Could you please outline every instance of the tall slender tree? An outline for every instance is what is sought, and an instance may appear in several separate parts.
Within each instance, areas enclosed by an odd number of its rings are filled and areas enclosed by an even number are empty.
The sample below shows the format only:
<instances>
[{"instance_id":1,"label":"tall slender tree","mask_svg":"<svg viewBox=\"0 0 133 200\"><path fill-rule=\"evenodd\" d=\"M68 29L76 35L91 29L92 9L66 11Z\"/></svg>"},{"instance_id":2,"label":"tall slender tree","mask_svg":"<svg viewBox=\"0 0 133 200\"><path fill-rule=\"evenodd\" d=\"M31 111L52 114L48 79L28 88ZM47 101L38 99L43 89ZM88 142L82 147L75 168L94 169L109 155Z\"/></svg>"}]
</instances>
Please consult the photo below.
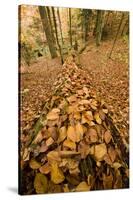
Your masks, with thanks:
<instances>
[{"instance_id":1,"label":"tall slender tree","mask_svg":"<svg viewBox=\"0 0 133 200\"><path fill-rule=\"evenodd\" d=\"M53 6L52 8L53 20L55 29L56 39L59 50L60 55L62 64L63 64L64 60L63 62L63 56L62 51L59 40L58 35L57 27L56 20L55 11Z\"/></svg>"},{"instance_id":2,"label":"tall slender tree","mask_svg":"<svg viewBox=\"0 0 133 200\"><path fill-rule=\"evenodd\" d=\"M57 8L57 13L59 24L60 32L61 36L62 46L64 44L63 37L62 28L61 21L59 8Z\"/></svg>"},{"instance_id":3,"label":"tall slender tree","mask_svg":"<svg viewBox=\"0 0 133 200\"><path fill-rule=\"evenodd\" d=\"M69 17L69 31L70 43L71 48L72 46L72 29L71 16L71 8L68 9Z\"/></svg>"},{"instance_id":4,"label":"tall slender tree","mask_svg":"<svg viewBox=\"0 0 133 200\"><path fill-rule=\"evenodd\" d=\"M96 31L96 45L99 46L101 41L102 36L102 32L104 24L104 11L100 10L98 10L97 12L97 16Z\"/></svg>"},{"instance_id":5,"label":"tall slender tree","mask_svg":"<svg viewBox=\"0 0 133 200\"><path fill-rule=\"evenodd\" d=\"M54 39L52 35L48 19L46 11L46 7L44 6L40 6L38 7L42 23L43 27L45 33L49 48L52 59L53 58L57 57L57 55L55 45L53 41L54 41Z\"/></svg>"},{"instance_id":6,"label":"tall slender tree","mask_svg":"<svg viewBox=\"0 0 133 200\"><path fill-rule=\"evenodd\" d=\"M119 34L119 32L121 28L122 23L124 18L124 13L122 13L121 19L119 24L115 38L110 52L109 57L110 59L112 54L112 53L116 42Z\"/></svg>"}]
</instances>

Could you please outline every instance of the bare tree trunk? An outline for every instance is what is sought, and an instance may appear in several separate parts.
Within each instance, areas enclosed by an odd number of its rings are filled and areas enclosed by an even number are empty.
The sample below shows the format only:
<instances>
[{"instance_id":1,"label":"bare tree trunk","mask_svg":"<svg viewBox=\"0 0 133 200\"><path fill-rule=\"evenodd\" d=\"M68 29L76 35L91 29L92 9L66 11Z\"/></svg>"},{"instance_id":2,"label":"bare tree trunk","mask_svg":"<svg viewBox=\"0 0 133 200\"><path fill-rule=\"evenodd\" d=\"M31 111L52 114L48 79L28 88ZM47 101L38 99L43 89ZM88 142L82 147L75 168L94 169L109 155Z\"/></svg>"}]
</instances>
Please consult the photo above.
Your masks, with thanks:
<instances>
[{"instance_id":1,"label":"bare tree trunk","mask_svg":"<svg viewBox=\"0 0 133 200\"><path fill-rule=\"evenodd\" d=\"M55 45L53 42L53 40L54 40L52 36L50 27L46 12L46 8L44 6L40 6L38 7L42 23L43 27L45 33L49 48L52 59L53 58L57 57L57 55Z\"/></svg>"},{"instance_id":2,"label":"bare tree trunk","mask_svg":"<svg viewBox=\"0 0 133 200\"><path fill-rule=\"evenodd\" d=\"M54 24L55 29L56 39L59 50L60 55L62 64L63 64L64 61L63 60L62 50L59 42L58 35L57 27L55 13L54 9L52 6L52 11Z\"/></svg>"},{"instance_id":3,"label":"bare tree trunk","mask_svg":"<svg viewBox=\"0 0 133 200\"><path fill-rule=\"evenodd\" d=\"M117 38L122 24L122 22L124 18L124 13L122 13L121 19L119 24L117 32L112 46L109 56L110 59L112 54Z\"/></svg>"},{"instance_id":4,"label":"bare tree trunk","mask_svg":"<svg viewBox=\"0 0 133 200\"><path fill-rule=\"evenodd\" d=\"M60 32L61 36L62 46L64 44L62 30L61 22L60 15L59 8L57 8L57 12L59 24Z\"/></svg>"},{"instance_id":5,"label":"bare tree trunk","mask_svg":"<svg viewBox=\"0 0 133 200\"><path fill-rule=\"evenodd\" d=\"M123 27L121 34L122 37L124 34L125 29L128 24L128 19L127 19Z\"/></svg>"},{"instance_id":6,"label":"bare tree trunk","mask_svg":"<svg viewBox=\"0 0 133 200\"><path fill-rule=\"evenodd\" d=\"M53 41L56 46L56 40L54 35L53 26L51 18L50 8L48 7L46 7L47 11L47 13L50 25L52 37L54 40Z\"/></svg>"},{"instance_id":7,"label":"bare tree trunk","mask_svg":"<svg viewBox=\"0 0 133 200\"><path fill-rule=\"evenodd\" d=\"M71 48L72 46L72 34L71 21L71 8L69 8L69 30L70 42Z\"/></svg>"},{"instance_id":8,"label":"bare tree trunk","mask_svg":"<svg viewBox=\"0 0 133 200\"><path fill-rule=\"evenodd\" d=\"M99 46L101 41L102 36L103 24L104 15L104 11L98 10L97 13L97 20L96 35L96 45Z\"/></svg>"}]
</instances>

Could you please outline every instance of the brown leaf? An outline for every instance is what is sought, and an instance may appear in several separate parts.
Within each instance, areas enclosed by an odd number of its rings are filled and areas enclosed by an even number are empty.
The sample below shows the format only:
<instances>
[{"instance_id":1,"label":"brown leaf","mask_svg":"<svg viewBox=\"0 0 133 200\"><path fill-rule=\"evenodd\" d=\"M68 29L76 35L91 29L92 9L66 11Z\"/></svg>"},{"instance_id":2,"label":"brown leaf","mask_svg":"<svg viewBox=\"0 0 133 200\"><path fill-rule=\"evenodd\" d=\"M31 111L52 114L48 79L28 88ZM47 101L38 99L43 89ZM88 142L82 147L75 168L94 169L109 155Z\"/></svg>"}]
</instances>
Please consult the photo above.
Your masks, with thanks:
<instances>
[{"instance_id":1,"label":"brown leaf","mask_svg":"<svg viewBox=\"0 0 133 200\"><path fill-rule=\"evenodd\" d=\"M105 143L101 143L103 144L95 145L95 150L94 154L97 161L102 161L103 160L105 155L106 155L107 151L107 149Z\"/></svg>"},{"instance_id":2,"label":"brown leaf","mask_svg":"<svg viewBox=\"0 0 133 200\"><path fill-rule=\"evenodd\" d=\"M61 160L60 156L58 151L50 151L47 155L47 156L49 162L56 161L60 162Z\"/></svg>"},{"instance_id":3,"label":"brown leaf","mask_svg":"<svg viewBox=\"0 0 133 200\"><path fill-rule=\"evenodd\" d=\"M106 144L110 143L110 142L112 138L112 136L109 130L107 130L104 134L104 139Z\"/></svg>"},{"instance_id":4,"label":"brown leaf","mask_svg":"<svg viewBox=\"0 0 133 200\"><path fill-rule=\"evenodd\" d=\"M94 143L98 141L98 138L96 130L94 128L90 128L88 132L89 136L91 142Z\"/></svg>"},{"instance_id":5,"label":"brown leaf","mask_svg":"<svg viewBox=\"0 0 133 200\"><path fill-rule=\"evenodd\" d=\"M48 162L47 163L40 167L39 170L42 174L46 174L50 173L50 166Z\"/></svg>"},{"instance_id":6,"label":"brown leaf","mask_svg":"<svg viewBox=\"0 0 133 200\"><path fill-rule=\"evenodd\" d=\"M47 187L47 180L46 176L40 173L37 173L34 180L34 187L36 191L37 194L41 194L46 193L48 188Z\"/></svg>"},{"instance_id":7,"label":"brown leaf","mask_svg":"<svg viewBox=\"0 0 133 200\"><path fill-rule=\"evenodd\" d=\"M59 115L60 109L56 108L52 109L47 115L47 119L50 120L55 120L59 118Z\"/></svg>"},{"instance_id":8,"label":"brown leaf","mask_svg":"<svg viewBox=\"0 0 133 200\"><path fill-rule=\"evenodd\" d=\"M59 151L59 154L60 156L65 158L66 157L71 157L77 155L81 154L79 153L81 152L71 151Z\"/></svg>"},{"instance_id":9,"label":"brown leaf","mask_svg":"<svg viewBox=\"0 0 133 200\"><path fill-rule=\"evenodd\" d=\"M77 101L77 99L75 95L73 95L67 98L67 99L69 103L72 103Z\"/></svg>"},{"instance_id":10,"label":"brown leaf","mask_svg":"<svg viewBox=\"0 0 133 200\"><path fill-rule=\"evenodd\" d=\"M51 181L56 184L58 184L64 181L65 178L63 172L62 171L58 166L57 162L51 162Z\"/></svg>"},{"instance_id":11,"label":"brown leaf","mask_svg":"<svg viewBox=\"0 0 133 200\"><path fill-rule=\"evenodd\" d=\"M81 182L76 188L76 190L77 192L82 191L89 191L90 189L90 185L89 187L85 181Z\"/></svg>"},{"instance_id":12,"label":"brown leaf","mask_svg":"<svg viewBox=\"0 0 133 200\"><path fill-rule=\"evenodd\" d=\"M67 135L67 131L65 126L61 127L59 130L59 134L58 141L59 143L63 141L66 137Z\"/></svg>"},{"instance_id":13,"label":"brown leaf","mask_svg":"<svg viewBox=\"0 0 133 200\"><path fill-rule=\"evenodd\" d=\"M104 174L103 175L103 183L104 189L112 189L113 185L112 187L113 181L113 177L111 173L109 176L108 176Z\"/></svg>"},{"instance_id":14,"label":"brown leaf","mask_svg":"<svg viewBox=\"0 0 133 200\"><path fill-rule=\"evenodd\" d=\"M71 141L76 142L77 141L77 137L75 127L71 126L69 126L67 130L67 136Z\"/></svg>"},{"instance_id":15,"label":"brown leaf","mask_svg":"<svg viewBox=\"0 0 133 200\"><path fill-rule=\"evenodd\" d=\"M46 144L48 147L54 143L54 141L52 137L50 137L46 140Z\"/></svg>"},{"instance_id":16,"label":"brown leaf","mask_svg":"<svg viewBox=\"0 0 133 200\"><path fill-rule=\"evenodd\" d=\"M82 140L84 132L83 125L79 123L78 124L77 123L75 127L76 133L76 142L80 142L78 141Z\"/></svg>"},{"instance_id":17,"label":"brown leaf","mask_svg":"<svg viewBox=\"0 0 133 200\"><path fill-rule=\"evenodd\" d=\"M115 150L111 145L108 149L108 154L110 157L112 162L114 162L116 158L116 154L117 155Z\"/></svg>"},{"instance_id":18,"label":"brown leaf","mask_svg":"<svg viewBox=\"0 0 133 200\"><path fill-rule=\"evenodd\" d=\"M35 169L37 169L41 167L41 163L37 162L34 158L32 158L29 163L30 168Z\"/></svg>"}]
</instances>

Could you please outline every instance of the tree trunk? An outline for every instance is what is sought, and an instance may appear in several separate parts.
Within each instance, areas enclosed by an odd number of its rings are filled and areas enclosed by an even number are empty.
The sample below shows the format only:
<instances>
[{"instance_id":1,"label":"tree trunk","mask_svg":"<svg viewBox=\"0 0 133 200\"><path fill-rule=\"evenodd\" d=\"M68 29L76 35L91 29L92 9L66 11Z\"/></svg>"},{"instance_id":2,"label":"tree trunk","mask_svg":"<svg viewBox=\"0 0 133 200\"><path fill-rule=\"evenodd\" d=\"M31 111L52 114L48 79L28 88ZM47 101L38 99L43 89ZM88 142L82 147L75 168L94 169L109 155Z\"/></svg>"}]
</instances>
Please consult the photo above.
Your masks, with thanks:
<instances>
[{"instance_id":1,"label":"tree trunk","mask_svg":"<svg viewBox=\"0 0 133 200\"><path fill-rule=\"evenodd\" d=\"M59 24L60 32L61 36L62 46L64 44L62 31L61 20L60 15L59 8L57 8L57 12Z\"/></svg>"},{"instance_id":2,"label":"tree trunk","mask_svg":"<svg viewBox=\"0 0 133 200\"><path fill-rule=\"evenodd\" d=\"M72 34L71 21L71 8L69 8L69 30L70 44L71 48L72 46Z\"/></svg>"},{"instance_id":3,"label":"tree trunk","mask_svg":"<svg viewBox=\"0 0 133 200\"><path fill-rule=\"evenodd\" d=\"M54 37L53 39L49 23L46 12L46 8L44 6L40 6L38 7L40 15L42 22L43 28L45 33L49 48L52 59L53 58L57 57L57 55L55 45L53 41L54 41Z\"/></svg>"},{"instance_id":4,"label":"tree trunk","mask_svg":"<svg viewBox=\"0 0 133 200\"><path fill-rule=\"evenodd\" d=\"M54 24L56 37L57 44L58 46L61 59L61 60L62 65L64 61L63 60L62 50L59 42L58 35L57 27L55 13L54 9L52 6L52 11Z\"/></svg>"},{"instance_id":5,"label":"tree trunk","mask_svg":"<svg viewBox=\"0 0 133 200\"><path fill-rule=\"evenodd\" d=\"M98 10L97 13L97 20L96 35L96 45L99 46L101 41L102 35L102 33L104 22L103 23L104 17L104 11Z\"/></svg>"},{"instance_id":6,"label":"tree trunk","mask_svg":"<svg viewBox=\"0 0 133 200\"><path fill-rule=\"evenodd\" d=\"M122 23L122 22L124 18L124 13L122 13L121 19L119 24L117 32L113 43L112 48L109 55L109 58L111 58L112 53L117 39L119 33Z\"/></svg>"},{"instance_id":7,"label":"tree trunk","mask_svg":"<svg viewBox=\"0 0 133 200\"><path fill-rule=\"evenodd\" d=\"M50 9L49 7L46 7L47 11L47 13L50 25L51 31L52 36L54 44L56 45L56 40L54 35L53 26L51 18Z\"/></svg>"}]
</instances>

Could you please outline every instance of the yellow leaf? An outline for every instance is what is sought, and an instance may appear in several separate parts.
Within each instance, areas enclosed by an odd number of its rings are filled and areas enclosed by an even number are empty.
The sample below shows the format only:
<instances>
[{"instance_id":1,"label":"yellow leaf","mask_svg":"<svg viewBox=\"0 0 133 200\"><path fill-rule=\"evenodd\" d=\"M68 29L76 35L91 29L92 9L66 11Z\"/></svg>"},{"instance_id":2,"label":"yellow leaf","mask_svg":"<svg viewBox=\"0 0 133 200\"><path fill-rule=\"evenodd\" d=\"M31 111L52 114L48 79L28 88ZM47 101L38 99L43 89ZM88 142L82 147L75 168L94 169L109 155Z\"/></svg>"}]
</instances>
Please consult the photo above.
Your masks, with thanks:
<instances>
[{"instance_id":1,"label":"yellow leaf","mask_svg":"<svg viewBox=\"0 0 133 200\"><path fill-rule=\"evenodd\" d=\"M82 191L89 191L90 189L90 185L89 187L85 181L81 182L76 188L76 190L77 192Z\"/></svg>"},{"instance_id":2,"label":"yellow leaf","mask_svg":"<svg viewBox=\"0 0 133 200\"><path fill-rule=\"evenodd\" d=\"M52 162L51 165L51 181L56 184L58 184L64 181L65 178L63 172L62 171L58 166L57 162Z\"/></svg>"},{"instance_id":3,"label":"yellow leaf","mask_svg":"<svg viewBox=\"0 0 133 200\"><path fill-rule=\"evenodd\" d=\"M67 136L71 141L76 142L77 141L77 137L75 128L73 126L69 126L67 130Z\"/></svg>"},{"instance_id":4,"label":"yellow leaf","mask_svg":"<svg viewBox=\"0 0 133 200\"><path fill-rule=\"evenodd\" d=\"M51 137L46 140L46 145L49 146L53 144L54 142L53 138Z\"/></svg>"},{"instance_id":5,"label":"yellow leaf","mask_svg":"<svg viewBox=\"0 0 133 200\"><path fill-rule=\"evenodd\" d=\"M34 187L36 191L37 194L41 194L46 193L48 188L47 185L47 180L46 176L40 173L37 173L34 180Z\"/></svg>"},{"instance_id":6,"label":"yellow leaf","mask_svg":"<svg viewBox=\"0 0 133 200\"><path fill-rule=\"evenodd\" d=\"M75 95L73 95L67 98L67 99L69 103L72 103L77 101L77 99Z\"/></svg>"},{"instance_id":7,"label":"yellow leaf","mask_svg":"<svg viewBox=\"0 0 133 200\"><path fill-rule=\"evenodd\" d=\"M95 150L94 155L97 161L102 161L103 160L105 155L106 155L107 151L107 149L105 143L101 143L103 144L95 145Z\"/></svg>"},{"instance_id":8,"label":"yellow leaf","mask_svg":"<svg viewBox=\"0 0 133 200\"><path fill-rule=\"evenodd\" d=\"M36 169L40 168L41 164L42 163L37 162L34 158L32 158L29 163L30 168L35 169Z\"/></svg>"},{"instance_id":9,"label":"yellow leaf","mask_svg":"<svg viewBox=\"0 0 133 200\"><path fill-rule=\"evenodd\" d=\"M74 149L75 151L76 147L76 144L73 142L69 140L65 140L63 144L64 147L69 147L67 148Z\"/></svg>"},{"instance_id":10,"label":"yellow leaf","mask_svg":"<svg viewBox=\"0 0 133 200\"><path fill-rule=\"evenodd\" d=\"M50 151L47 155L48 161L50 162L55 161L59 161L60 163L61 159L59 153L60 152L54 151Z\"/></svg>"},{"instance_id":11,"label":"yellow leaf","mask_svg":"<svg viewBox=\"0 0 133 200\"><path fill-rule=\"evenodd\" d=\"M67 131L65 126L61 127L59 130L59 134L58 141L59 143L63 141L66 137L67 135Z\"/></svg>"},{"instance_id":12,"label":"yellow leaf","mask_svg":"<svg viewBox=\"0 0 133 200\"><path fill-rule=\"evenodd\" d=\"M99 115L99 113L95 113L94 117L96 121L98 124L102 124L102 121Z\"/></svg>"},{"instance_id":13,"label":"yellow leaf","mask_svg":"<svg viewBox=\"0 0 133 200\"><path fill-rule=\"evenodd\" d=\"M82 126L79 122L78 125L77 123L75 127L76 131L76 135L77 139L76 137L76 142L80 142L78 141L82 140L84 132L83 125Z\"/></svg>"}]
</instances>

